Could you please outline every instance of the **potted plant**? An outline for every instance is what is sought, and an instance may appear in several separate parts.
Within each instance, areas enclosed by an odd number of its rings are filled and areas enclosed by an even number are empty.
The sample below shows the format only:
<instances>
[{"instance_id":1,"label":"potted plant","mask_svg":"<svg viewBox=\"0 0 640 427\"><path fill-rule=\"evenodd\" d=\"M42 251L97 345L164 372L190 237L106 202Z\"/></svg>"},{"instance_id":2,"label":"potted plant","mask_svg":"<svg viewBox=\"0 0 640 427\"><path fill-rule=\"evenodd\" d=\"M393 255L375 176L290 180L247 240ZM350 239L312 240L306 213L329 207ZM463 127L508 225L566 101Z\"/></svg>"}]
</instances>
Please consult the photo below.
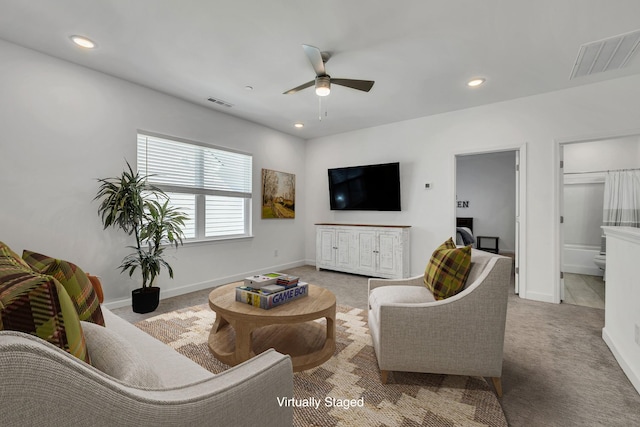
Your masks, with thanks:
<instances>
[{"instance_id":1,"label":"potted plant","mask_svg":"<svg viewBox=\"0 0 640 427\"><path fill-rule=\"evenodd\" d=\"M105 229L109 227L118 228L135 237L135 246L128 246L135 251L126 256L119 267L122 272L128 271L130 278L138 268L142 276L142 286L132 291L132 303L133 311L139 313L147 313L155 310L159 303L160 288L154 285L155 278L161 273L162 266L166 268L171 278L173 278L173 270L163 257L166 246L182 246L184 236L182 228L187 217L175 208L170 206L168 196L159 188L148 184L146 177L134 171L127 161L127 169L118 177L99 179L100 185L95 200L101 201L98 211Z\"/></svg>"}]
</instances>

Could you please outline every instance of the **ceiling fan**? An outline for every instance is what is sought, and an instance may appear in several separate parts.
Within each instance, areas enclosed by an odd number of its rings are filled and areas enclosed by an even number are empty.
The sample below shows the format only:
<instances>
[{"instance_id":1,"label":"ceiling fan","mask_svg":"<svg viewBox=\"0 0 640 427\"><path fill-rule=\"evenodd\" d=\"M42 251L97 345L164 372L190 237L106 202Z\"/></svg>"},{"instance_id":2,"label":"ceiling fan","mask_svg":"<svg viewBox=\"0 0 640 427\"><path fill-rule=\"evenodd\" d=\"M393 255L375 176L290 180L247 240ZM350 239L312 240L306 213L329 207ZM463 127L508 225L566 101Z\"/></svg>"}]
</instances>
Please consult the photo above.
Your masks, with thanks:
<instances>
[{"instance_id":1,"label":"ceiling fan","mask_svg":"<svg viewBox=\"0 0 640 427\"><path fill-rule=\"evenodd\" d=\"M339 85L366 92L370 91L375 81L337 78L332 78L326 73L325 64L330 58L330 53L326 52L322 52L316 47L302 44L304 51L316 73L315 79L285 92L282 94L292 94L304 89L315 85L315 91L318 96L329 96L331 84Z\"/></svg>"}]
</instances>

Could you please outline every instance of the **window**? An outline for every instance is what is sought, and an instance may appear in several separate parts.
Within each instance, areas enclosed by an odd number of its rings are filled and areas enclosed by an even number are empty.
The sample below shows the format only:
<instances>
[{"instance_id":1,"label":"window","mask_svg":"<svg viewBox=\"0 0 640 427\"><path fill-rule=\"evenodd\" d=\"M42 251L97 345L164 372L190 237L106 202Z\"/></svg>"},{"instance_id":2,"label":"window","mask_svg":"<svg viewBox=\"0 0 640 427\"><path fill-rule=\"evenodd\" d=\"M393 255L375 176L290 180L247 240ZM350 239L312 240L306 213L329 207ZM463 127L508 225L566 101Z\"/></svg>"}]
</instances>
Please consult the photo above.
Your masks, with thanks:
<instances>
[{"instance_id":1,"label":"window","mask_svg":"<svg viewBox=\"0 0 640 427\"><path fill-rule=\"evenodd\" d=\"M140 174L148 176L148 181L165 191L170 199L170 205L177 207L191 218L186 222L184 231L186 239L199 240L244 237L250 236L252 185L252 156L248 154L192 142L139 133L137 140L137 168Z\"/></svg>"}]
</instances>

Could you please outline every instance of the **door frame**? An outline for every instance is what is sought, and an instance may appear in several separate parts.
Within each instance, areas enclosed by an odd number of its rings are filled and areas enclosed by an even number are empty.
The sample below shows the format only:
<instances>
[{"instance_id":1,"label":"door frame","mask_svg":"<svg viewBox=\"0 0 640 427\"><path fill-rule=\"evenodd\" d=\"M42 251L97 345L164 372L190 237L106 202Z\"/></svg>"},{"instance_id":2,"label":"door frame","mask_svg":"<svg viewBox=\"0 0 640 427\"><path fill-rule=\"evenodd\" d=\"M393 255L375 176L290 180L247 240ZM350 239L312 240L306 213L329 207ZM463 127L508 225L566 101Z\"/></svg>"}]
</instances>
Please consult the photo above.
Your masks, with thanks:
<instances>
[{"instance_id":1,"label":"door frame","mask_svg":"<svg viewBox=\"0 0 640 427\"><path fill-rule=\"evenodd\" d=\"M456 158L459 156L486 154L512 151L516 151L516 162L519 162L519 174L516 181L518 185L516 188L516 239L517 243L515 264L517 269L516 292L521 298L526 298L526 292L527 268L526 263L527 233L526 211L527 193L527 141L522 144L499 146L462 150L453 152L451 158L453 175L452 179L453 185L453 189L452 215L451 213L453 234L455 237L456 225L456 211L455 200L457 185L457 165Z\"/></svg>"},{"instance_id":2,"label":"door frame","mask_svg":"<svg viewBox=\"0 0 640 427\"><path fill-rule=\"evenodd\" d=\"M639 129L623 130L571 137L559 138L554 139L554 190L555 194L554 201L554 255L554 281L553 302L560 303L563 296L564 287L561 275L563 266L562 262L564 246L563 231L560 221L560 218L563 214L562 210L564 201L564 177L560 162L563 158L563 149L565 145L590 142L613 139L636 136L640 136L640 127Z\"/></svg>"}]
</instances>

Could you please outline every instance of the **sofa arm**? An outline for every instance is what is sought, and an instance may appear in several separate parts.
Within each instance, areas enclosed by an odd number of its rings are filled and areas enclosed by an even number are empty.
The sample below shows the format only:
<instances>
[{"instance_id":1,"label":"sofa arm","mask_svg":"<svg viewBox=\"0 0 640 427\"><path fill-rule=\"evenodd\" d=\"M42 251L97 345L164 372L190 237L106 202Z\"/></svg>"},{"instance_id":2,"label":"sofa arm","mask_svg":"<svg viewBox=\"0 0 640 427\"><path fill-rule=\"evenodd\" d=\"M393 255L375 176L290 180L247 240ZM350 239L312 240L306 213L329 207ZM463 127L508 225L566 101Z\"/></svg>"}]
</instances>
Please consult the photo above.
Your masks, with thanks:
<instances>
[{"instance_id":1,"label":"sofa arm","mask_svg":"<svg viewBox=\"0 0 640 427\"><path fill-rule=\"evenodd\" d=\"M424 286L423 275L402 279L391 279L369 278L368 281L368 287L369 293L374 289L378 287L385 286L403 285L404 286L410 285L415 286Z\"/></svg>"},{"instance_id":2,"label":"sofa arm","mask_svg":"<svg viewBox=\"0 0 640 427\"><path fill-rule=\"evenodd\" d=\"M0 378L4 379L0 393L0 407L3 425L23 425L26 419L33 425L151 426L166 425L249 425L276 426L292 425L293 409L280 404L282 400L293 396L293 375L290 357L270 350L220 374L189 385L166 389L141 389L128 386L108 376L50 344L31 336L13 332L0 332Z\"/></svg>"}]
</instances>

